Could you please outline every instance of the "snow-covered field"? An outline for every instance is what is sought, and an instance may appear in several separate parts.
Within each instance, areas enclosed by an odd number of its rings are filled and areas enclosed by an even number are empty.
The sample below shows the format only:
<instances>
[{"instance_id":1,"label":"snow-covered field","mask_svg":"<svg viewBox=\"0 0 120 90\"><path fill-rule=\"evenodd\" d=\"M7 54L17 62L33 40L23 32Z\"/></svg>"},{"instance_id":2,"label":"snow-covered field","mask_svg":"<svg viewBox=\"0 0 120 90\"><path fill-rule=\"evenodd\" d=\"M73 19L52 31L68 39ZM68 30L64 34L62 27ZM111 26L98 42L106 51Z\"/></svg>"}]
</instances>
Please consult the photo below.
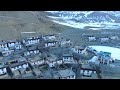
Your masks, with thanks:
<instances>
[{"instance_id":1,"label":"snow-covered field","mask_svg":"<svg viewBox=\"0 0 120 90\"><path fill-rule=\"evenodd\" d=\"M75 28L83 29L88 26L90 27L92 27L88 29L94 30L109 29L120 29L120 23L116 23L114 19L111 17L110 16L111 14L114 18L115 17L119 18L120 16L120 12L114 12L110 11L112 12L107 12L101 11L101 13L100 12L99 10L98 14L99 12L98 17L95 15L91 16L89 15L95 12L93 11L82 11L84 12L80 11L81 12L77 11L76 12L74 11L75 12L71 11L69 12L65 11L67 12L61 11L46 11L53 14L53 17L52 15L48 16L50 15L47 16L53 19L52 22L53 20L53 22L68 26ZM57 14L57 16L54 16L54 14ZM93 27L97 27L95 28L91 28ZM103 15L101 15L102 12ZM105 13L106 15L106 16L104 15ZM83 15L84 13L84 17ZM82 19L82 23L81 21ZM107 13L109 14L106 14Z\"/></svg>"},{"instance_id":2,"label":"snow-covered field","mask_svg":"<svg viewBox=\"0 0 120 90\"><path fill-rule=\"evenodd\" d=\"M52 21L56 23L68 26L75 28L83 29L88 26L93 27L97 27L95 28L89 28L94 30L107 29L116 29L120 28L120 23L106 23L108 22L102 23L78 23L74 21L70 20L66 20L59 17L47 16L53 19ZM63 20L64 21L59 21L59 19Z\"/></svg>"},{"instance_id":3,"label":"snow-covered field","mask_svg":"<svg viewBox=\"0 0 120 90\"><path fill-rule=\"evenodd\" d=\"M116 59L120 60L120 49L118 48L111 47L107 46L89 46L87 47L91 47L99 52L102 51L107 52L111 52L111 57L115 60Z\"/></svg>"}]
</instances>

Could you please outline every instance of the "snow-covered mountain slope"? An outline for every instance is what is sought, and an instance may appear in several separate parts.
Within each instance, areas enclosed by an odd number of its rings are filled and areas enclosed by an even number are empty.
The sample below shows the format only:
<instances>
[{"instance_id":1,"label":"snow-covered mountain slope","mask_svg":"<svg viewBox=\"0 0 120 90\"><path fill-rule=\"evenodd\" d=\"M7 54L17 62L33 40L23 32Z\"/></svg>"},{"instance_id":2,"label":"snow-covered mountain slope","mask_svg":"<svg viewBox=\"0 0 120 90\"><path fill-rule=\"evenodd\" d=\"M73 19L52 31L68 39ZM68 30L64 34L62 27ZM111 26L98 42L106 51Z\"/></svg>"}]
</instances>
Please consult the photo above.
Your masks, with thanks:
<instances>
[{"instance_id":1,"label":"snow-covered mountain slope","mask_svg":"<svg viewBox=\"0 0 120 90\"><path fill-rule=\"evenodd\" d=\"M116 29L120 28L120 11L47 11L49 17L53 19L54 22L69 26L77 28L84 28L88 26L90 27L94 27L94 29ZM95 28L96 27L98 28Z\"/></svg>"}]
</instances>

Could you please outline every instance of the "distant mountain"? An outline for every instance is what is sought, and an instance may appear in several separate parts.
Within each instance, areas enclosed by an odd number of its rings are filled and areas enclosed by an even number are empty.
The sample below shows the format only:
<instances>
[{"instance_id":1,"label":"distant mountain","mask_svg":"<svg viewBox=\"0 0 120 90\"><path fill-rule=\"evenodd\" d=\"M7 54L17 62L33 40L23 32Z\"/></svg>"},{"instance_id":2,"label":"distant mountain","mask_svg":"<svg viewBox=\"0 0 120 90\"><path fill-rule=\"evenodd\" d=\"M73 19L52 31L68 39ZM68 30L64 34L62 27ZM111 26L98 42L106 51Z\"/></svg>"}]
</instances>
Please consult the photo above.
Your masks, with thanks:
<instances>
[{"instance_id":1,"label":"distant mountain","mask_svg":"<svg viewBox=\"0 0 120 90\"><path fill-rule=\"evenodd\" d=\"M53 18L54 21L58 21L56 22L58 23L66 25L65 24L67 25L68 23L70 27L70 24L72 27L73 23L77 28L79 27L77 26L79 23L79 25L83 25L84 23L84 26L90 26L90 24L94 24L95 27L95 25L97 26L99 24L101 28L103 25L103 23L105 28L108 24L110 28L110 26L111 24L113 28L119 28L120 24L120 11L49 11L48 13L47 11L49 17ZM61 20L64 22L59 21ZM102 26L100 25L101 23L102 25ZM74 24L77 24L77 25L76 25Z\"/></svg>"}]
</instances>

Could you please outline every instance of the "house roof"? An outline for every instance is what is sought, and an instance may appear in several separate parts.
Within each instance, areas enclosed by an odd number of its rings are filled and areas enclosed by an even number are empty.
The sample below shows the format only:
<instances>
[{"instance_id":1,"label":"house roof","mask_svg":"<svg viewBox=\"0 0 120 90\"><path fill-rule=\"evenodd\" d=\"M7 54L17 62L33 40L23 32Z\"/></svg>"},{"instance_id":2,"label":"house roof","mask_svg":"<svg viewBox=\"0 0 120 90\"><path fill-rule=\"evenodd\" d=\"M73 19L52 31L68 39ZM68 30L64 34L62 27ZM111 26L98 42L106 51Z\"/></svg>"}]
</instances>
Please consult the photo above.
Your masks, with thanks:
<instances>
[{"instance_id":1,"label":"house roof","mask_svg":"<svg viewBox=\"0 0 120 90\"><path fill-rule=\"evenodd\" d=\"M93 56L92 59L91 59L88 61L95 62L99 59L98 58L97 56Z\"/></svg>"},{"instance_id":2,"label":"house roof","mask_svg":"<svg viewBox=\"0 0 120 90\"><path fill-rule=\"evenodd\" d=\"M44 37L47 36L55 36L55 34L47 34L49 35L44 35Z\"/></svg>"},{"instance_id":3,"label":"house roof","mask_svg":"<svg viewBox=\"0 0 120 90\"><path fill-rule=\"evenodd\" d=\"M0 69L3 68L7 68L9 66L7 65L0 65Z\"/></svg>"},{"instance_id":4,"label":"house roof","mask_svg":"<svg viewBox=\"0 0 120 90\"><path fill-rule=\"evenodd\" d=\"M7 44L7 42L3 41L5 42L0 42L0 44Z\"/></svg>"},{"instance_id":5,"label":"house roof","mask_svg":"<svg viewBox=\"0 0 120 90\"><path fill-rule=\"evenodd\" d=\"M48 40L44 42L47 43L53 43L58 41L52 40Z\"/></svg>"},{"instance_id":6,"label":"house roof","mask_svg":"<svg viewBox=\"0 0 120 90\"><path fill-rule=\"evenodd\" d=\"M41 57L37 56L33 57L32 57L28 59L28 60L32 62L32 61L35 62L33 61L38 61L42 60Z\"/></svg>"},{"instance_id":7,"label":"house roof","mask_svg":"<svg viewBox=\"0 0 120 90\"><path fill-rule=\"evenodd\" d=\"M64 52L63 57L72 57L74 56L70 53L65 53Z\"/></svg>"},{"instance_id":8,"label":"house roof","mask_svg":"<svg viewBox=\"0 0 120 90\"><path fill-rule=\"evenodd\" d=\"M87 64L85 64L81 66L81 69L84 70L91 70L95 71L95 69L89 65Z\"/></svg>"},{"instance_id":9,"label":"house roof","mask_svg":"<svg viewBox=\"0 0 120 90\"><path fill-rule=\"evenodd\" d=\"M42 39L38 37L29 37L31 38L26 38L23 40L27 41L31 40Z\"/></svg>"},{"instance_id":10,"label":"house roof","mask_svg":"<svg viewBox=\"0 0 120 90\"><path fill-rule=\"evenodd\" d=\"M71 69L67 69L63 70L59 70L58 73L59 73L61 77L67 77L72 75L76 75L75 74Z\"/></svg>"},{"instance_id":11,"label":"house roof","mask_svg":"<svg viewBox=\"0 0 120 90\"><path fill-rule=\"evenodd\" d=\"M105 52L101 51L97 54L100 56L104 56L111 55L111 53L109 52Z\"/></svg>"},{"instance_id":12,"label":"house roof","mask_svg":"<svg viewBox=\"0 0 120 90\"><path fill-rule=\"evenodd\" d=\"M50 53L50 57L48 57L48 60L51 61L56 61L58 59L55 55L51 54Z\"/></svg>"},{"instance_id":13,"label":"house roof","mask_svg":"<svg viewBox=\"0 0 120 90\"><path fill-rule=\"evenodd\" d=\"M111 59L109 56L104 56L103 59L107 61Z\"/></svg>"},{"instance_id":14,"label":"house roof","mask_svg":"<svg viewBox=\"0 0 120 90\"><path fill-rule=\"evenodd\" d=\"M9 65L12 67L10 68L22 65L28 63L24 61L22 61L14 64Z\"/></svg>"},{"instance_id":15,"label":"house roof","mask_svg":"<svg viewBox=\"0 0 120 90\"><path fill-rule=\"evenodd\" d=\"M75 46L76 49L86 49L82 46Z\"/></svg>"}]
</instances>

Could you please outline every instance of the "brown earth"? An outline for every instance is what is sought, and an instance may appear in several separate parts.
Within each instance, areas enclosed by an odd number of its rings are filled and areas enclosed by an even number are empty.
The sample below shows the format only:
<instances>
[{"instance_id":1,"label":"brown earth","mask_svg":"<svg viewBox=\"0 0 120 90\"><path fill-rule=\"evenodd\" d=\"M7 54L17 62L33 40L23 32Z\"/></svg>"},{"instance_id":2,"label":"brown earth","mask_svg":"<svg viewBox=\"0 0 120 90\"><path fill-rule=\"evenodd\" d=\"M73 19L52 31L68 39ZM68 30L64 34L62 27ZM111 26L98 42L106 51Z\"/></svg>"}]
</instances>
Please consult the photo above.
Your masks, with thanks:
<instances>
[{"instance_id":1,"label":"brown earth","mask_svg":"<svg viewBox=\"0 0 120 90\"><path fill-rule=\"evenodd\" d=\"M44 34L53 33L57 33L62 32L65 28L65 26L57 24L51 21L49 17L47 17L47 13L43 11L33 11L35 12L31 11L0 11L0 40L16 39L17 37L17 39L20 38L21 34L19 33L24 32L35 32Z\"/></svg>"}]
</instances>

